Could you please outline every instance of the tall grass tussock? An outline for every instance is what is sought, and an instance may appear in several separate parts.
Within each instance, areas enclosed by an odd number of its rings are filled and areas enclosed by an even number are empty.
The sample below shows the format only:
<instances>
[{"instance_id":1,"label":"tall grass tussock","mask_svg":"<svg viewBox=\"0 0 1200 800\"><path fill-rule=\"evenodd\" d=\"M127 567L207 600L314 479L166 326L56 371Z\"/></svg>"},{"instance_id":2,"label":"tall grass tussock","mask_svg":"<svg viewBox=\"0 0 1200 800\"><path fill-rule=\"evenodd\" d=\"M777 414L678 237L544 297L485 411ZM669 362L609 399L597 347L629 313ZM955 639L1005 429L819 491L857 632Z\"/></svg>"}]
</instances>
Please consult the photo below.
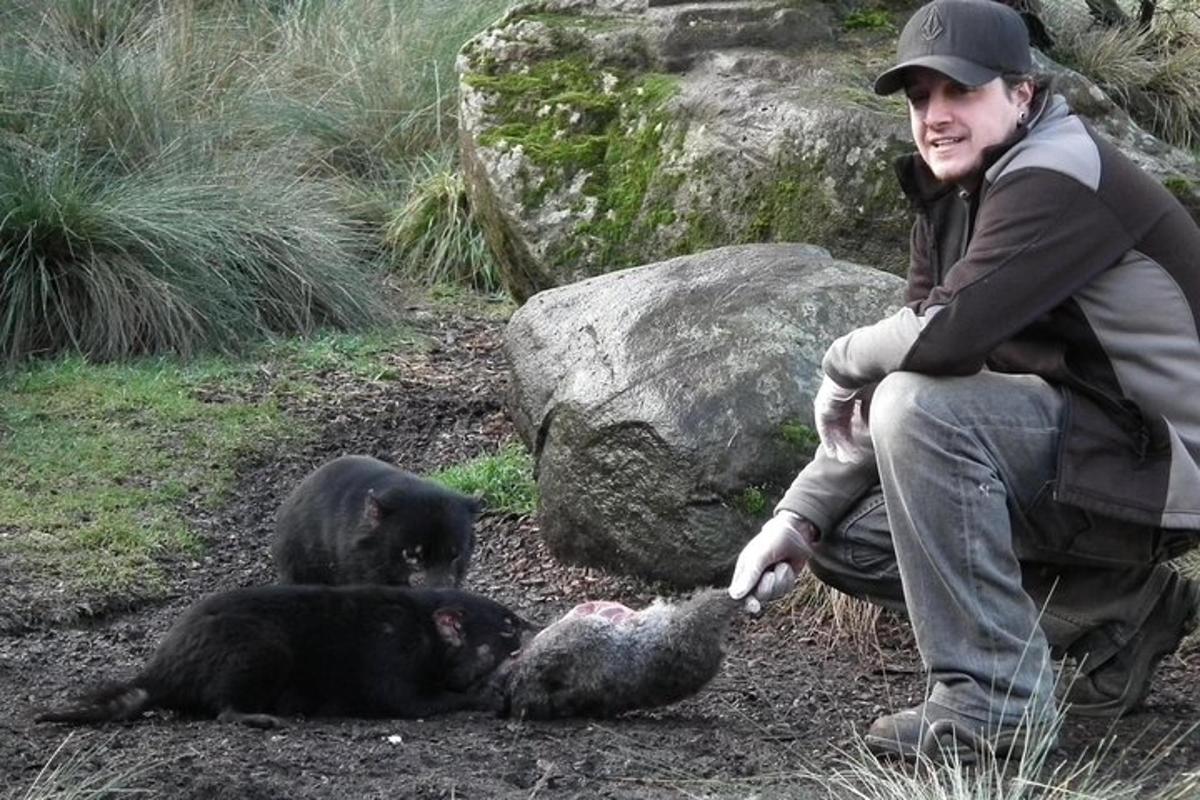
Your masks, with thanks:
<instances>
[{"instance_id":1,"label":"tall grass tussock","mask_svg":"<svg viewBox=\"0 0 1200 800\"><path fill-rule=\"evenodd\" d=\"M399 273L414 280L462 285L486 292L498 290L501 286L498 268L489 251L480 226L476 222L468 202L467 190L462 173L455 169L452 157L445 155L439 158L431 156L426 162L424 175L416 180L405 204L393 213L384 225L383 236Z\"/></svg>"},{"instance_id":2,"label":"tall grass tussock","mask_svg":"<svg viewBox=\"0 0 1200 800\"><path fill-rule=\"evenodd\" d=\"M307 334L322 326L354 330L386 319L376 273L398 261L423 280L456 280L464 253L479 261L478 233L456 207L435 205L433 214L450 213L450 238L430 248L421 237L396 240L398 218L429 185L428 152L449 153L454 134L453 56L463 41L507 7L496 1L456 4L427 0L298 0L286 3L269 0L17 0L0 7L0 262L0 359L10 362L67 351L102 360L143 353L233 350L264 334Z\"/></svg>"},{"instance_id":3,"label":"tall grass tussock","mask_svg":"<svg viewBox=\"0 0 1200 800\"><path fill-rule=\"evenodd\" d=\"M1200 152L1200 7L1191 0L1177 0L1157 3L1157 10L1149 25L1143 27L1134 22L1124 26L1108 27L1085 21L1087 16L1069 0L1053 0L1047 3L1047 16L1056 37L1051 56L1085 75L1107 92L1144 127L1167 142Z\"/></svg>"}]
</instances>

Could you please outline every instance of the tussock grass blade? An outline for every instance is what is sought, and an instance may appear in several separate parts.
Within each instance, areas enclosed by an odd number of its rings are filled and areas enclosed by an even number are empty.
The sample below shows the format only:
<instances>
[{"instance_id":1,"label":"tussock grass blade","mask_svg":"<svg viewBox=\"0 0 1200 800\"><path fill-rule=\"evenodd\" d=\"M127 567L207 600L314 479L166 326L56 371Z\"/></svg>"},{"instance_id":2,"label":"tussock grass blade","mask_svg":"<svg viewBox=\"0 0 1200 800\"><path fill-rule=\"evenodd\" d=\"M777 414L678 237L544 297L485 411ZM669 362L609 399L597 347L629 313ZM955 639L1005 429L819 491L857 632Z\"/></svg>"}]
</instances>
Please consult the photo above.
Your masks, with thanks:
<instances>
[{"instance_id":1,"label":"tussock grass blade","mask_svg":"<svg viewBox=\"0 0 1200 800\"><path fill-rule=\"evenodd\" d=\"M17 2L0 6L0 252L13 267L0 290L0 358L11 360L66 350L104 359L145 352L229 349L243 337L369 324L381 311L369 274L389 246L385 229L409 200L437 222L405 245L402 260L432 274L425 282L452 280L494 289L496 279L458 183L438 189L426 153L450 153L456 130L452 82L454 56L464 41L501 13L508 2L446 3L439 0L299 0L198 0L170 4L130 0L54 0L48 4Z\"/></svg>"},{"instance_id":2,"label":"tussock grass blade","mask_svg":"<svg viewBox=\"0 0 1200 800\"><path fill-rule=\"evenodd\" d=\"M83 50L97 52L120 45L145 25L149 17L150 5L140 0L48 0L43 18L49 27L61 38Z\"/></svg>"},{"instance_id":3,"label":"tussock grass blade","mask_svg":"<svg viewBox=\"0 0 1200 800\"><path fill-rule=\"evenodd\" d=\"M297 4L280 18L277 50L264 66L265 82L271 89L270 114L290 130L301 130L313 148L313 159L341 170L364 176L377 174L385 163L411 163L453 139L455 104L443 86L453 74L454 57L464 41L506 10L508 2L447 3L436 0L362 0L352 3L310 2Z\"/></svg>"},{"instance_id":4,"label":"tussock grass blade","mask_svg":"<svg viewBox=\"0 0 1200 800\"><path fill-rule=\"evenodd\" d=\"M1195 147L1200 140L1200 35L1192 27L1179 25L1166 16L1157 18L1149 28L1107 28L1070 30L1058 35L1053 55L1095 81L1146 128L1167 141L1185 148Z\"/></svg>"},{"instance_id":5,"label":"tussock grass blade","mask_svg":"<svg viewBox=\"0 0 1200 800\"><path fill-rule=\"evenodd\" d=\"M149 772L171 762L174 757L140 761L128 766L120 766L107 756L117 733L96 744L78 749L69 755L64 754L75 733L71 733L60 743L27 790L21 796L23 800L96 800L124 796L137 796L149 794L149 790L137 788L138 781Z\"/></svg>"},{"instance_id":6,"label":"tussock grass blade","mask_svg":"<svg viewBox=\"0 0 1200 800\"><path fill-rule=\"evenodd\" d=\"M955 753L923 755L913 765L878 760L870 751L861 736L856 736L850 749L842 752L840 767L828 773L806 772L807 778L824 781L830 797L863 800L1178 800L1194 796L1200 785L1195 774L1184 774L1163 780L1163 763L1176 745L1194 733L1195 725L1177 734L1163 737L1140 764L1126 765L1124 753L1129 743L1110 735L1071 760L1059 760L1054 753L1066 717L1060 709L1049 721L1031 723L1027 716L1020 723L1027 731L1026 745L1002 756L985 744L977 764L962 764Z\"/></svg>"},{"instance_id":7,"label":"tussock grass blade","mask_svg":"<svg viewBox=\"0 0 1200 800\"><path fill-rule=\"evenodd\" d=\"M500 287L499 270L488 249L482 231L469 206L463 175L453 167L451 158L428 158L424 165L423 174L416 179L406 202L392 217L383 230L384 241L393 251L393 259L402 275L407 278L430 284L453 283L470 286L483 291L494 291Z\"/></svg>"},{"instance_id":8,"label":"tussock grass blade","mask_svg":"<svg viewBox=\"0 0 1200 800\"><path fill-rule=\"evenodd\" d=\"M848 646L864 658L879 652L878 630L886 618L886 612L881 606L845 594L824 584L806 569L798 577L795 590L780 604L778 610L768 610L768 613L784 615L789 618L793 629L815 637L827 648Z\"/></svg>"},{"instance_id":9,"label":"tussock grass blade","mask_svg":"<svg viewBox=\"0 0 1200 800\"><path fill-rule=\"evenodd\" d=\"M190 355L200 349L236 350L245 338L271 333L307 333L319 326L352 327L381 317L383 308L369 291L364 239L334 211L332 191L320 182L299 180L273 164L268 156L220 164L206 162L185 146L132 175L113 175L69 148L25 157L0 150L0 253L8 264L0 284L0 352L8 360L66 350L100 359L167 351Z\"/></svg>"}]
</instances>

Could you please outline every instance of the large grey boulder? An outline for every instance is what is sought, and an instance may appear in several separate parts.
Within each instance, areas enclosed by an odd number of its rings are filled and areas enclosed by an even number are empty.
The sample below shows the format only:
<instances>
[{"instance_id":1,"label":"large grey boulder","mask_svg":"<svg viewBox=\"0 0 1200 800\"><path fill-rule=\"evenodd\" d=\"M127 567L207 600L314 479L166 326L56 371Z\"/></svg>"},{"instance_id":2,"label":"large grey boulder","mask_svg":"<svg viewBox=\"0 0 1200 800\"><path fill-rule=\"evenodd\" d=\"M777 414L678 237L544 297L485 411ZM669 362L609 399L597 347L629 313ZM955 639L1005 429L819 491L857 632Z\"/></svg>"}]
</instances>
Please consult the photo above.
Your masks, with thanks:
<instances>
[{"instance_id":1,"label":"large grey boulder","mask_svg":"<svg viewBox=\"0 0 1200 800\"><path fill-rule=\"evenodd\" d=\"M824 246L839 257L902 273L910 220L890 163L912 147L903 99L878 97L871 93L872 78L893 58L896 30L849 31L835 9L853 9L854 3L821 3L814 0L714 0L682 3L659 0L546 0L519 6L464 47L459 58L461 154L472 205L499 260L507 289L522 302L537 291L614 269L737 242L804 241ZM1141 132L1119 108L1083 78L1043 60L1046 70L1062 74L1079 110L1194 207L1200 208L1200 170L1194 158Z\"/></svg>"},{"instance_id":2,"label":"large grey boulder","mask_svg":"<svg viewBox=\"0 0 1200 800\"><path fill-rule=\"evenodd\" d=\"M536 458L541 531L558 557L690 586L712 581L727 571L744 543L760 525L815 448L811 407L824 351L835 337L893 311L900 301L903 281L883 272L832 258L824 249L806 245L764 244L727 247L608 274L537 294L516 312L505 331L505 346L513 377L509 411Z\"/></svg>"}]
</instances>

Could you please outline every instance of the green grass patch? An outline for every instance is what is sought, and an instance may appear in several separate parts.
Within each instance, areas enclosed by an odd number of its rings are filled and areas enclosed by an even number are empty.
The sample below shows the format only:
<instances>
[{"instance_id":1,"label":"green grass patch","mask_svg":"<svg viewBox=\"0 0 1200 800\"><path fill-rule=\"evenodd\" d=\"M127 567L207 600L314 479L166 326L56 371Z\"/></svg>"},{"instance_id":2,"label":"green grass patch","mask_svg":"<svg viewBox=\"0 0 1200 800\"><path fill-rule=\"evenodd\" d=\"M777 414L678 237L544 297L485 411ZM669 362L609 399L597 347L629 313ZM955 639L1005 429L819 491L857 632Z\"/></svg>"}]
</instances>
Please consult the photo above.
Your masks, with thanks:
<instances>
[{"instance_id":1,"label":"green grass patch","mask_svg":"<svg viewBox=\"0 0 1200 800\"><path fill-rule=\"evenodd\" d=\"M431 476L433 480L458 491L483 497L489 511L525 515L534 513L537 505L537 489L533 474L533 459L523 446L516 442L505 445L494 455L481 456L466 463L439 471Z\"/></svg>"},{"instance_id":2,"label":"green grass patch","mask_svg":"<svg viewBox=\"0 0 1200 800\"><path fill-rule=\"evenodd\" d=\"M35 583L60 583L71 591L101 595L151 596L166 589L163 559L197 556L203 549L183 514L185 502L215 509L226 499L240 458L284 446L299 446L311 434L281 410L277 399L285 393L316 391L311 375L335 371L366 380L393 378L391 355L424 347L426 341L407 327L400 326L363 334L329 334L262 344L244 361L209 358L183 365L164 359L146 359L123 364L95 365L73 356L5 372L0 389L0 469L7 478L0 488L0 560L10 561Z\"/></svg>"},{"instance_id":3,"label":"green grass patch","mask_svg":"<svg viewBox=\"0 0 1200 800\"><path fill-rule=\"evenodd\" d=\"M384 380L397 378L395 368L386 357L399 351L411 352L428 350L432 342L425 336L402 323L361 333L341 333L325 331L308 338L281 339L261 346L252 355L253 359L272 362L280 372L280 379L294 388L305 388L311 384L309 376L316 373L336 371L369 380Z\"/></svg>"},{"instance_id":4,"label":"green grass patch","mask_svg":"<svg viewBox=\"0 0 1200 800\"><path fill-rule=\"evenodd\" d=\"M45 581L58 580L70 588L111 593L153 594L163 588L163 574L156 561L164 557L197 554L201 548L179 511L180 503L191 496L210 506L220 499L233 477L233 464L253 441L278 441L298 434L270 399L248 404L207 404L195 390L226 368L199 363L185 368L160 361L121 366L95 366L73 357L11 373L0 393L0 469L9 477L0 488L0 521L9 534L0 539L0 553L24 563L22 569Z\"/></svg>"},{"instance_id":5,"label":"green grass patch","mask_svg":"<svg viewBox=\"0 0 1200 800\"><path fill-rule=\"evenodd\" d=\"M453 310L460 314L496 320L508 320L518 307L512 297L501 291L486 293L468 290L457 284L442 283L429 287L427 295L428 301L437 306Z\"/></svg>"}]
</instances>

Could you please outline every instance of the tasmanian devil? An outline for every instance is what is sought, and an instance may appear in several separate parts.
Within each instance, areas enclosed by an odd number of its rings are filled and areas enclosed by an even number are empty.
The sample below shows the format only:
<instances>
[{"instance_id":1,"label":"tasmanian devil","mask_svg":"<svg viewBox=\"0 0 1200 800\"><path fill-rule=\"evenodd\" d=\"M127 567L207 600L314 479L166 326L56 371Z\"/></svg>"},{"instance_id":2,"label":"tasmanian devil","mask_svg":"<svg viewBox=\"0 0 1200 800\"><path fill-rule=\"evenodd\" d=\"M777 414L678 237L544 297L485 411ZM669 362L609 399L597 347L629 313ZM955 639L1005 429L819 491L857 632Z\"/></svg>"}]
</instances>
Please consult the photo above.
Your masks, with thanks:
<instances>
[{"instance_id":1,"label":"tasmanian devil","mask_svg":"<svg viewBox=\"0 0 1200 800\"><path fill-rule=\"evenodd\" d=\"M483 507L480 499L463 495L377 459L359 455L347 455L326 463L307 476L287 497L280 508L271 552L279 582L288 583L409 585L413 569L423 570L426 585L461 585L469 565L475 542L474 522Z\"/></svg>"},{"instance_id":2,"label":"tasmanian devil","mask_svg":"<svg viewBox=\"0 0 1200 800\"><path fill-rule=\"evenodd\" d=\"M502 712L530 718L549 718L571 716L612 716L629 710L670 704L696 693L716 675L722 659L724 640L731 621L742 606L723 589L707 589L676 605L659 601L638 612L617 603L600 601L581 604L544 629L513 659L504 663L494 676L493 687L501 699L498 705Z\"/></svg>"},{"instance_id":3,"label":"tasmanian devil","mask_svg":"<svg viewBox=\"0 0 1200 800\"><path fill-rule=\"evenodd\" d=\"M479 595L456 589L423 589L377 586L330 587L274 585L232 590L208 596L187 609L168 632L146 667L128 682L110 684L68 705L40 714L38 721L89 722L130 719L153 707L169 708L185 714L263 726L277 725L281 716L417 717L465 709L493 708L487 677L519 647L534 628L500 604Z\"/></svg>"}]
</instances>

